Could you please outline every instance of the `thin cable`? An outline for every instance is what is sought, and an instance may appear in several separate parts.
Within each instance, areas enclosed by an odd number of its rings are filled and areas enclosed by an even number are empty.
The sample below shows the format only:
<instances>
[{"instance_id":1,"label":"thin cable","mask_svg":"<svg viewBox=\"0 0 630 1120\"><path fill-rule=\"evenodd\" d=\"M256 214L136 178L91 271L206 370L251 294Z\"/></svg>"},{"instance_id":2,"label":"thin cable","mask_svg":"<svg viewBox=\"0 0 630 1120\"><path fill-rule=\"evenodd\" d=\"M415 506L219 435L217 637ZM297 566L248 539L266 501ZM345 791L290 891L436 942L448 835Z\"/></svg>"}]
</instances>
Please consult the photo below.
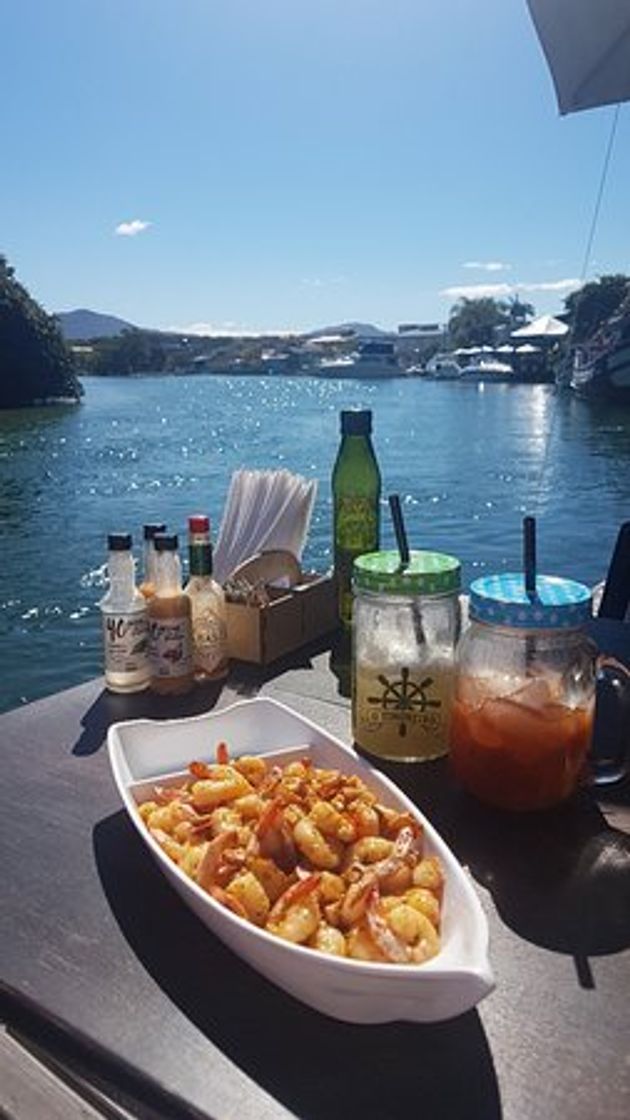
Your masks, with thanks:
<instances>
[{"instance_id":1,"label":"thin cable","mask_svg":"<svg viewBox=\"0 0 630 1120\"><path fill-rule=\"evenodd\" d=\"M585 280L595 236L616 135L621 106L619 102L615 107L606 150L585 252L580 277L581 287ZM542 464L539 475L536 496L533 504L537 514L540 515L542 491L549 464L550 452L555 433L559 410L557 393L552 410L550 426L546 441ZM566 338L566 343L570 346L574 328L577 321L577 307L579 303L580 294L578 289L570 330Z\"/></svg>"},{"instance_id":2,"label":"thin cable","mask_svg":"<svg viewBox=\"0 0 630 1120\"><path fill-rule=\"evenodd\" d=\"M584 280L587 272L600 211L617 129L621 106L619 102L615 108L606 152L603 166L592 220L581 272L580 279Z\"/></svg>"}]
</instances>

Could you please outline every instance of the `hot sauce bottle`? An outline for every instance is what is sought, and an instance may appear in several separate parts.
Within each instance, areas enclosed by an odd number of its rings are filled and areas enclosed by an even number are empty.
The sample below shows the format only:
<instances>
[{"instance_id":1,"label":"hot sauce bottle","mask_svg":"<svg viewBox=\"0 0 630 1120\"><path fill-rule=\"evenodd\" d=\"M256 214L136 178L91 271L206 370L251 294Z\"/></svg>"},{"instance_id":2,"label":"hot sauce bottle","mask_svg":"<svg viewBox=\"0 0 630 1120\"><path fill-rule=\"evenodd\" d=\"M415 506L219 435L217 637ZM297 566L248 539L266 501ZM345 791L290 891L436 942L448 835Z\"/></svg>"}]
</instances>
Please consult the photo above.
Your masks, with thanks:
<instances>
[{"instance_id":1,"label":"hot sauce bottle","mask_svg":"<svg viewBox=\"0 0 630 1120\"><path fill-rule=\"evenodd\" d=\"M190 599L193 637L193 655L195 675L200 680L211 680L225 677L228 670L226 610L223 588L212 578L212 553L209 518L203 514L189 517L189 579L184 592Z\"/></svg>"},{"instance_id":2,"label":"hot sauce bottle","mask_svg":"<svg viewBox=\"0 0 630 1120\"><path fill-rule=\"evenodd\" d=\"M176 535L157 534L155 538L155 592L148 602L149 630L149 650L151 673L150 685L152 690L161 694L180 694L188 692L194 685L193 655L190 598L182 591L181 568L178 552L178 539Z\"/></svg>"}]
</instances>

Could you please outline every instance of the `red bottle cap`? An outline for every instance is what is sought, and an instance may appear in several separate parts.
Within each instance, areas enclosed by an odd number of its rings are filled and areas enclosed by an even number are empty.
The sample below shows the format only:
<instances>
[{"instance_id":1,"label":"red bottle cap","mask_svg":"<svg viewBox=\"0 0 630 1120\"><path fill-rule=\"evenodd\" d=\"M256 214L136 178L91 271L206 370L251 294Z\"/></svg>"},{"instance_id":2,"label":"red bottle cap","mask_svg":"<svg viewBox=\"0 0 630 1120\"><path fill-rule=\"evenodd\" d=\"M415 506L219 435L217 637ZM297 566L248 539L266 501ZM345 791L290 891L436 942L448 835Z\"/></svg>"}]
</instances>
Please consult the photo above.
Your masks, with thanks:
<instances>
[{"instance_id":1,"label":"red bottle cap","mask_svg":"<svg viewBox=\"0 0 630 1120\"><path fill-rule=\"evenodd\" d=\"M210 529L210 519L205 515L194 515L189 517L188 522L189 532L192 534L202 534L209 533Z\"/></svg>"}]
</instances>

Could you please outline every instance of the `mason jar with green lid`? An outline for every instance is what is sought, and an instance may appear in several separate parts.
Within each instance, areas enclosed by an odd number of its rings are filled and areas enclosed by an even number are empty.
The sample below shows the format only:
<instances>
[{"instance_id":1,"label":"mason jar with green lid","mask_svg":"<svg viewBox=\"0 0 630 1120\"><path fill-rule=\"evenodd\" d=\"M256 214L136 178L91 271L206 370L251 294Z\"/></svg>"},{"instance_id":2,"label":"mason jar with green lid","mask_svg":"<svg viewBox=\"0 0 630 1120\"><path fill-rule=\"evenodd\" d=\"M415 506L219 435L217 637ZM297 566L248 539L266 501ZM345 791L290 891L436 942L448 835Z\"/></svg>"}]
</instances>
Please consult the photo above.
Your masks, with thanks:
<instances>
[{"instance_id":1,"label":"mason jar with green lid","mask_svg":"<svg viewBox=\"0 0 630 1120\"><path fill-rule=\"evenodd\" d=\"M437 552L412 551L407 565L402 566L398 551L382 551L363 555L354 561L353 658L352 720L355 743L364 750L385 760L420 761L439 757L447 752L450 714L454 684L454 652L460 630L460 605L461 565L457 558Z\"/></svg>"}]
</instances>

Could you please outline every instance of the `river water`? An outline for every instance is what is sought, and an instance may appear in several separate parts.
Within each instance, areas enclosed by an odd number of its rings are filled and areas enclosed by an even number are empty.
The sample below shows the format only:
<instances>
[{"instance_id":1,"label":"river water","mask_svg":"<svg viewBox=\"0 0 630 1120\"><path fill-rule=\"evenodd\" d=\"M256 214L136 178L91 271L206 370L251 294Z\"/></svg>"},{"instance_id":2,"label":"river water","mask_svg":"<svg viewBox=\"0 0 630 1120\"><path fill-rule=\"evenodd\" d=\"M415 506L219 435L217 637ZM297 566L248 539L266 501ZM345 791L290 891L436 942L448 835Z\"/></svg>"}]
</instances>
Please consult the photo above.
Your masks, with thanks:
<instances>
[{"instance_id":1,"label":"river water","mask_svg":"<svg viewBox=\"0 0 630 1120\"><path fill-rule=\"evenodd\" d=\"M539 569L594 583L604 575L620 522L630 517L630 411L619 406L586 404L545 385L466 385L407 379L373 382L214 376L86 379L82 405L0 413L0 536L3 548L0 575L0 711L91 678L101 671L100 617L96 604L102 593L107 531L131 530L139 547L142 522L161 520L184 535L187 514L207 510L217 530L231 473L240 467L289 469L318 480L319 488L304 563L324 571L331 555L330 473L338 444L338 412L345 407L370 407L374 415L374 443L383 475L384 493L400 493L411 545L453 552L463 560L465 582L482 573L520 567L520 526L524 513L538 516ZM394 546L384 497L384 545Z\"/></svg>"}]
</instances>

